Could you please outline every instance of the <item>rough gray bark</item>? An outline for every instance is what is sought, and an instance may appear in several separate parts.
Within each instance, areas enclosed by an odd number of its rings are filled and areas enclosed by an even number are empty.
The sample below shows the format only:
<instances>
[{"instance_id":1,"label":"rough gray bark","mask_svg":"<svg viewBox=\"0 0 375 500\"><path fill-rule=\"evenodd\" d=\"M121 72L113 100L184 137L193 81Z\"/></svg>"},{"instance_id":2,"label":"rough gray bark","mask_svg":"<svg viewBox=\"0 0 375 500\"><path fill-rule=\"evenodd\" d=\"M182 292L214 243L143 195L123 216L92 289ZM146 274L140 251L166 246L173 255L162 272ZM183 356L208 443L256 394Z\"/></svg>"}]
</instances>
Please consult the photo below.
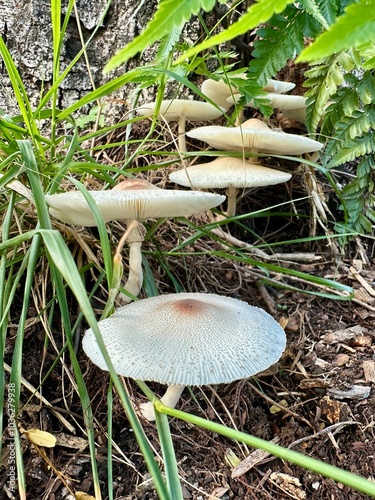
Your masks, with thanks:
<instances>
[{"instance_id":1,"label":"rough gray bark","mask_svg":"<svg viewBox=\"0 0 375 500\"><path fill-rule=\"evenodd\" d=\"M48 87L51 83L52 75L52 37L50 15L50 0L0 0L0 32L18 68L32 104L35 106L38 102L41 89ZM87 51L91 71L95 86L99 86L114 76L122 74L129 68L140 62L133 61L107 76L103 76L102 69L111 56L142 31L153 14L157 1L119 0L112 0L109 10ZM84 57L81 58L61 85L58 106L63 108L85 95L92 87ZM103 0L76 0L84 41L89 38L104 12L107 2ZM70 19L62 50L61 67L65 68L80 50L82 46L77 27L77 22L74 16ZM3 61L0 59L0 108L12 115L18 112L17 107ZM147 54L143 54L143 62L147 61Z\"/></svg>"}]
</instances>

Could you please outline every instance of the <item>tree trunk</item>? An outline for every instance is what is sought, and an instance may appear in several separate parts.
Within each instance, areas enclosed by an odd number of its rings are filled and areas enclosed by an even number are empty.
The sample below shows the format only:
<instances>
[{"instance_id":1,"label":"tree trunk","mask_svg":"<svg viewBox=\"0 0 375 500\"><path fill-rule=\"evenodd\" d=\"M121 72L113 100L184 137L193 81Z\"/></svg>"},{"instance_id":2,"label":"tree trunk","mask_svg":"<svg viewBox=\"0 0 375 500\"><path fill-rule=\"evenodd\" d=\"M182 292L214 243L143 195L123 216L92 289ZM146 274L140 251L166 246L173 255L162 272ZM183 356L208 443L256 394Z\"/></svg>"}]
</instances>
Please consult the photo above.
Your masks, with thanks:
<instances>
[{"instance_id":1,"label":"tree trunk","mask_svg":"<svg viewBox=\"0 0 375 500\"><path fill-rule=\"evenodd\" d=\"M133 60L105 77L102 72L104 66L114 54L142 31L151 18L156 7L156 1L120 0L113 0L105 17L87 50L89 70L83 55L62 83L59 92L58 106L62 110L95 88L141 62ZM0 0L0 32L11 54L21 76L31 102L34 107L38 102L41 91L49 87L52 81L52 34L50 0ZM80 24L84 43L90 37L102 16L107 4L107 0L76 0L78 19L74 10L69 22L61 53L61 69L65 68L82 48L78 26ZM11 115L17 114L19 111L4 63L0 58L0 108ZM142 63L147 62L148 54L142 54ZM116 95L121 98L121 93Z\"/></svg>"}]
</instances>

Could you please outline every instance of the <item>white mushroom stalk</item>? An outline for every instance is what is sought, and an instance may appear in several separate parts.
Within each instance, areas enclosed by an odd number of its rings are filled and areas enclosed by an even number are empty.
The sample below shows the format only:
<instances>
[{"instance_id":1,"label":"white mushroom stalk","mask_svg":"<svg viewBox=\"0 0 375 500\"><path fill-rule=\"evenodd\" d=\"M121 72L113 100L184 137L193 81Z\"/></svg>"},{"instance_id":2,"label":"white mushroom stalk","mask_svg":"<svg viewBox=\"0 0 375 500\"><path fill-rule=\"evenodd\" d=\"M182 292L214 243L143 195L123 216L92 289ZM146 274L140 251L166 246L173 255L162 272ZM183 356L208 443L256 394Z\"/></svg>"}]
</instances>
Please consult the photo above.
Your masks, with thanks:
<instances>
[{"instance_id":1,"label":"white mushroom stalk","mask_svg":"<svg viewBox=\"0 0 375 500\"><path fill-rule=\"evenodd\" d=\"M162 101L159 112L159 116L161 116L168 121L178 121L178 142L180 152L187 152L185 133L186 119L192 122L197 121L204 121L216 119L222 115L226 110L206 102L180 99L174 99L172 100L166 100ZM147 103L137 108L137 111L140 115L149 117L153 115L156 107L156 102Z\"/></svg>"},{"instance_id":2,"label":"white mushroom stalk","mask_svg":"<svg viewBox=\"0 0 375 500\"><path fill-rule=\"evenodd\" d=\"M269 168L262 165L255 159L247 161L243 159L228 157L220 157L211 162L192 166L174 172L169 175L171 181L183 186L202 189L226 188L227 204L226 216L233 217L236 213L237 195L240 188L244 188L268 186L286 182L291 178L291 174L289 173Z\"/></svg>"},{"instance_id":3,"label":"white mushroom stalk","mask_svg":"<svg viewBox=\"0 0 375 500\"><path fill-rule=\"evenodd\" d=\"M212 294L192 293L162 295L141 300L117 309L111 317L98 322L101 335L115 370L120 375L143 381L151 381L167 384L170 388L162 401L169 406L174 406L184 386L196 386L225 383L255 375L277 362L285 348L286 340L285 334L279 323L263 310L236 299ZM85 334L83 341L83 349L92 362L104 370L108 369L93 332L90 328ZM142 406L141 412L150 420L155 418L151 406Z\"/></svg>"},{"instance_id":4,"label":"white mushroom stalk","mask_svg":"<svg viewBox=\"0 0 375 500\"><path fill-rule=\"evenodd\" d=\"M194 191L163 190L142 179L127 179L111 190L105 191L89 191L105 222L116 220L125 220L131 230L126 232L118 249L115 265L119 266L119 255L125 242L128 241L130 250L129 259L129 278L125 288L131 296L138 296L142 285L143 278L141 246L143 241L143 227L140 222L149 218L182 217L205 211L217 206L225 200L225 196L209 193ZM96 221L84 196L79 190L60 194L47 195L46 199L51 215L66 223L90 227L96 225ZM123 294L122 298L129 302L132 298Z\"/></svg>"}]
</instances>

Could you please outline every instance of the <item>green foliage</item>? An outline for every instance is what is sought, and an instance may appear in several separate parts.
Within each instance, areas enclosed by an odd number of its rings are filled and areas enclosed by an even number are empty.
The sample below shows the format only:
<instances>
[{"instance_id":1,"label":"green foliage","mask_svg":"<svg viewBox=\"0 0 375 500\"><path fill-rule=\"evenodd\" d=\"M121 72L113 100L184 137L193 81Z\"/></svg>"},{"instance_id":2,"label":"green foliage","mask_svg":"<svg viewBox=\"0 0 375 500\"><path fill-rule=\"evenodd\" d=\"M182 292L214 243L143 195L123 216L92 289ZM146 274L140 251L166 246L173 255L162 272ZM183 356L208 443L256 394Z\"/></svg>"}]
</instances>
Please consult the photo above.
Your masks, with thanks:
<instances>
[{"instance_id":1,"label":"green foliage","mask_svg":"<svg viewBox=\"0 0 375 500\"><path fill-rule=\"evenodd\" d=\"M177 59L177 64L188 58L192 57L202 51L228 41L247 32L261 24L266 22L272 17L274 13L281 13L290 2L291 4L291 0L260 0L250 6L247 12L241 16L239 20L233 24L227 29L217 35L210 37L200 44L196 45L188 50Z\"/></svg>"},{"instance_id":2,"label":"green foliage","mask_svg":"<svg viewBox=\"0 0 375 500\"><path fill-rule=\"evenodd\" d=\"M315 133L325 111L326 106L331 98L335 93L344 80L345 72L350 71L355 68L355 61L348 53L341 53L335 56L331 56L316 64L309 70L304 73L307 79L303 85L309 89L304 95L308 97L307 106L307 117L306 121L309 131Z\"/></svg>"},{"instance_id":3,"label":"green foliage","mask_svg":"<svg viewBox=\"0 0 375 500\"><path fill-rule=\"evenodd\" d=\"M319 36L314 43L305 49L299 57L298 61L316 61L352 47L371 42L375 42L375 0L359 0L358 2L354 2L346 8L344 15L340 16L330 29Z\"/></svg>"},{"instance_id":4,"label":"green foliage","mask_svg":"<svg viewBox=\"0 0 375 500\"><path fill-rule=\"evenodd\" d=\"M161 39L170 33L174 36L175 30L182 29L184 23L189 20L191 16L198 13L200 9L209 11L214 7L215 0L160 0L156 13L142 34L137 37L124 48L117 53L107 64L104 71L108 72L129 60L129 59Z\"/></svg>"},{"instance_id":5,"label":"green foliage","mask_svg":"<svg viewBox=\"0 0 375 500\"><path fill-rule=\"evenodd\" d=\"M356 230L359 233L371 234L373 225L375 224L375 161L372 153L362 157L357 167L357 174L356 179L343 188L342 196L345 201L345 207L348 215L348 219L345 225L337 226L338 231Z\"/></svg>"},{"instance_id":6,"label":"green foliage","mask_svg":"<svg viewBox=\"0 0 375 500\"><path fill-rule=\"evenodd\" d=\"M254 43L253 59L250 64L249 69L249 76L263 86L265 85L268 79L274 77L286 64L289 59L292 59L303 50L305 36L311 36L320 30L320 24L307 12L293 5L288 5L282 14L274 15L266 26L258 29L256 33L258 38Z\"/></svg>"}]
</instances>

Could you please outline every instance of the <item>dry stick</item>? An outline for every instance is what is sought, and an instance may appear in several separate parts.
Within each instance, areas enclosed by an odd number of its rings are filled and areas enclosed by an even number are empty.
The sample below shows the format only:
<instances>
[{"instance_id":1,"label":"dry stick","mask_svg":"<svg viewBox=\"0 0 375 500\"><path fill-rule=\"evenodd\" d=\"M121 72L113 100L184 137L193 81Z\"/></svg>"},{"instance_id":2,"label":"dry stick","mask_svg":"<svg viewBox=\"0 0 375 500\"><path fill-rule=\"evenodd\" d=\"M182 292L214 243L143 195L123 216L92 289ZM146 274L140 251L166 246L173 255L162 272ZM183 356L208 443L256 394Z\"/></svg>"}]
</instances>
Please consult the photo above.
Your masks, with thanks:
<instances>
[{"instance_id":1,"label":"dry stick","mask_svg":"<svg viewBox=\"0 0 375 500\"><path fill-rule=\"evenodd\" d=\"M297 413L283 406L275 401L271 398L266 395L261 391L254 386L251 382L247 381L247 384L249 384L252 390L265 399L266 401L275 406L284 412L296 418L297 419L302 421L307 425L314 430L315 430L313 426L308 420L301 416Z\"/></svg>"}]
</instances>

